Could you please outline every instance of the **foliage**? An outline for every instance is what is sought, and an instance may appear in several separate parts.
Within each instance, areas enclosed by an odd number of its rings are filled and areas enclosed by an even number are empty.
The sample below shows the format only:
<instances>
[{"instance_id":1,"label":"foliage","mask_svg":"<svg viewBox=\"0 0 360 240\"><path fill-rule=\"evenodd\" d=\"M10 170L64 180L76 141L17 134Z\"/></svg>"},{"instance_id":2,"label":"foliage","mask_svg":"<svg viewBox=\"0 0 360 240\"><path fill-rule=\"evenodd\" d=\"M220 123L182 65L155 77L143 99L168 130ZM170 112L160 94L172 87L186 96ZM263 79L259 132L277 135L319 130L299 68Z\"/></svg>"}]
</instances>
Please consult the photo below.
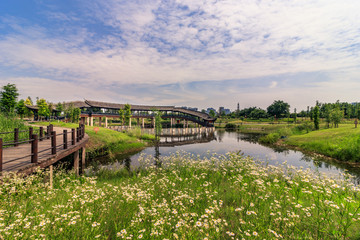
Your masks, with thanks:
<instances>
[{"instance_id":1,"label":"foliage","mask_svg":"<svg viewBox=\"0 0 360 240\"><path fill-rule=\"evenodd\" d=\"M149 164L156 160L151 156L143 157L139 160L142 167L132 172L127 171L125 166L115 169L103 169L93 176L76 176L56 170L52 189L48 181L49 172L40 172L27 178L5 175L2 179L6 184L0 184L0 217L2 221L0 228L2 238L7 239L136 239L214 239L355 239L359 230L358 217L360 203L358 193L359 189L348 180L340 180L290 166L267 166L255 163L252 159L235 154L228 154L224 156L210 156L204 159L195 159L189 155L178 155L160 158L163 167L157 168Z\"/></svg>"},{"instance_id":2,"label":"foliage","mask_svg":"<svg viewBox=\"0 0 360 240\"><path fill-rule=\"evenodd\" d=\"M274 101L267 109L268 114L271 116L275 116L278 118L285 116L286 116L289 111L290 106L288 103L284 102L281 100L276 100L278 101Z\"/></svg>"},{"instance_id":3,"label":"foliage","mask_svg":"<svg viewBox=\"0 0 360 240\"><path fill-rule=\"evenodd\" d=\"M307 121L303 123L296 126L295 129L299 132L306 131L306 133L310 133L308 132L312 131L313 127L313 123L311 122L307 122Z\"/></svg>"},{"instance_id":4,"label":"foliage","mask_svg":"<svg viewBox=\"0 0 360 240\"><path fill-rule=\"evenodd\" d=\"M294 123L298 122L297 121L297 110L298 109L294 108L294 116L293 114L294 119Z\"/></svg>"},{"instance_id":5,"label":"foliage","mask_svg":"<svg viewBox=\"0 0 360 240\"><path fill-rule=\"evenodd\" d=\"M74 108L73 104L72 103L67 106L67 108L63 111L65 111L65 115L67 119L68 118L70 122L74 123L78 123L79 121L80 116L81 112L81 109L79 108Z\"/></svg>"},{"instance_id":6,"label":"foliage","mask_svg":"<svg viewBox=\"0 0 360 240\"><path fill-rule=\"evenodd\" d=\"M50 111L48 107L48 105L45 99L42 98L37 100L37 105L39 109L38 112L39 116L45 117L49 117L50 115Z\"/></svg>"},{"instance_id":7,"label":"foliage","mask_svg":"<svg viewBox=\"0 0 360 240\"><path fill-rule=\"evenodd\" d=\"M331 110L330 115L330 119L332 123L333 123L335 128L337 128L338 127L340 122L344 115L344 112L342 111L338 108L335 108Z\"/></svg>"},{"instance_id":8,"label":"foliage","mask_svg":"<svg viewBox=\"0 0 360 240\"><path fill-rule=\"evenodd\" d=\"M235 124L231 123L226 123L225 128L228 129L236 129L237 126Z\"/></svg>"},{"instance_id":9,"label":"foliage","mask_svg":"<svg viewBox=\"0 0 360 240\"><path fill-rule=\"evenodd\" d=\"M14 140L14 136L13 132L16 127L20 130L19 135L19 139L25 139L29 137L28 132L23 132L21 131L28 130L28 128L24 123L23 121L10 114L11 115L8 114L0 113L0 132L12 132L8 134L1 134L0 136L3 140L3 142L7 142L12 141Z\"/></svg>"},{"instance_id":10,"label":"foliage","mask_svg":"<svg viewBox=\"0 0 360 240\"><path fill-rule=\"evenodd\" d=\"M129 104L125 104L124 107L124 117L126 125L130 125L131 117L132 116L131 113L131 105Z\"/></svg>"},{"instance_id":11,"label":"foliage","mask_svg":"<svg viewBox=\"0 0 360 240\"><path fill-rule=\"evenodd\" d=\"M259 142L263 144L273 144L277 142L280 138L280 135L277 133L272 133L268 134L259 138Z\"/></svg>"},{"instance_id":12,"label":"foliage","mask_svg":"<svg viewBox=\"0 0 360 240\"><path fill-rule=\"evenodd\" d=\"M215 118L216 114L214 110L211 109L209 112L209 115L213 118Z\"/></svg>"},{"instance_id":13,"label":"foliage","mask_svg":"<svg viewBox=\"0 0 360 240\"><path fill-rule=\"evenodd\" d=\"M162 119L161 117L162 115L160 111L154 111L155 117L155 137L157 141L160 141L160 137L162 128Z\"/></svg>"},{"instance_id":14,"label":"foliage","mask_svg":"<svg viewBox=\"0 0 360 240\"><path fill-rule=\"evenodd\" d=\"M21 118L23 118L26 113L27 107L26 107L23 99L19 100L16 106L16 112L19 116L20 115Z\"/></svg>"},{"instance_id":15,"label":"foliage","mask_svg":"<svg viewBox=\"0 0 360 240\"><path fill-rule=\"evenodd\" d=\"M314 120L314 126L315 130L319 130L320 118L320 114L318 105L317 107L316 105L313 112Z\"/></svg>"},{"instance_id":16,"label":"foliage","mask_svg":"<svg viewBox=\"0 0 360 240\"><path fill-rule=\"evenodd\" d=\"M56 116L59 117L64 110L64 105L63 104L59 102L59 103L56 104L55 108L57 111L56 112Z\"/></svg>"},{"instance_id":17,"label":"foliage","mask_svg":"<svg viewBox=\"0 0 360 240\"><path fill-rule=\"evenodd\" d=\"M25 101L25 105L27 105L32 106L33 104L32 100L30 96L28 96Z\"/></svg>"},{"instance_id":18,"label":"foliage","mask_svg":"<svg viewBox=\"0 0 360 240\"><path fill-rule=\"evenodd\" d=\"M119 113L120 123L122 125L124 125L125 119L125 114L123 109L119 109Z\"/></svg>"},{"instance_id":19,"label":"foliage","mask_svg":"<svg viewBox=\"0 0 360 240\"><path fill-rule=\"evenodd\" d=\"M0 93L0 111L1 111L5 113L9 113L13 112L16 105L16 101L19 94L15 84L12 84L8 83L8 84L2 87L2 91Z\"/></svg>"},{"instance_id":20,"label":"foliage","mask_svg":"<svg viewBox=\"0 0 360 240\"><path fill-rule=\"evenodd\" d=\"M254 119L267 118L268 116L268 115L266 111L260 108L256 108L248 115L250 119L251 118Z\"/></svg>"}]
</instances>

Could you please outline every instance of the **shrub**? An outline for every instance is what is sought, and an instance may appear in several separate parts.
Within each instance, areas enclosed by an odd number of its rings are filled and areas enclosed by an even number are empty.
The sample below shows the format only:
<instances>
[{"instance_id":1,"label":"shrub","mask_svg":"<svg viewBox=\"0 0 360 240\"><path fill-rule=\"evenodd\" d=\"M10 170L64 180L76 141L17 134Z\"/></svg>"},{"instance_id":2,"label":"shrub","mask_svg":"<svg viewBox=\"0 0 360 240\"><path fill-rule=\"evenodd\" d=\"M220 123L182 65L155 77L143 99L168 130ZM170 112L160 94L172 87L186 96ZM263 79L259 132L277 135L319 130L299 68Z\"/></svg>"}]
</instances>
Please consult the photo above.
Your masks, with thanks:
<instances>
[{"instance_id":1,"label":"shrub","mask_svg":"<svg viewBox=\"0 0 360 240\"><path fill-rule=\"evenodd\" d=\"M232 123L227 123L225 126L226 129L235 129L236 127L236 125Z\"/></svg>"},{"instance_id":2,"label":"shrub","mask_svg":"<svg viewBox=\"0 0 360 240\"><path fill-rule=\"evenodd\" d=\"M277 142L279 140L280 136L278 133L271 133L265 136L263 136L259 138L259 142L265 144L273 144Z\"/></svg>"}]
</instances>

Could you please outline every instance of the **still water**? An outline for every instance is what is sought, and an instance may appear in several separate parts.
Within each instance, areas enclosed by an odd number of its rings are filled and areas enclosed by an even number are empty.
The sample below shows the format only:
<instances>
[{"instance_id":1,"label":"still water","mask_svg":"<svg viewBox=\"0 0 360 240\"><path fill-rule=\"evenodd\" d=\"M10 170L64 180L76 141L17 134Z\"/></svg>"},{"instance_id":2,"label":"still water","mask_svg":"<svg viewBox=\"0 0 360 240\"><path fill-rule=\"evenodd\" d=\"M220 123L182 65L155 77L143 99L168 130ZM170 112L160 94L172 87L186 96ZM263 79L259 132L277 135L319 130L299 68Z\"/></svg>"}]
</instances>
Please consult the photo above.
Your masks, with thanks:
<instances>
[{"instance_id":1,"label":"still water","mask_svg":"<svg viewBox=\"0 0 360 240\"><path fill-rule=\"evenodd\" d=\"M360 173L359 168L355 168L347 165L312 157L301 152L284 148L276 148L262 145L258 143L259 134L249 134L233 131L216 130L213 134L200 136L202 135L183 137L162 137L158 147L149 147L138 153L130 156L118 156L116 164L126 164L132 166L138 165L138 159L141 154L150 155L155 157L162 156L167 156L180 151L184 151L195 155L206 156L213 153L222 154L229 152L241 152L246 156L250 156L259 161L273 165L281 164L285 162L289 165L305 168L309 168L315 171L324 172L333 175L338 175L344 171L348 172L356 177L356 182L360 181ZM114 163L105 163L103 158L102 165L113 166Z\"/></svg>"}]
</instances>

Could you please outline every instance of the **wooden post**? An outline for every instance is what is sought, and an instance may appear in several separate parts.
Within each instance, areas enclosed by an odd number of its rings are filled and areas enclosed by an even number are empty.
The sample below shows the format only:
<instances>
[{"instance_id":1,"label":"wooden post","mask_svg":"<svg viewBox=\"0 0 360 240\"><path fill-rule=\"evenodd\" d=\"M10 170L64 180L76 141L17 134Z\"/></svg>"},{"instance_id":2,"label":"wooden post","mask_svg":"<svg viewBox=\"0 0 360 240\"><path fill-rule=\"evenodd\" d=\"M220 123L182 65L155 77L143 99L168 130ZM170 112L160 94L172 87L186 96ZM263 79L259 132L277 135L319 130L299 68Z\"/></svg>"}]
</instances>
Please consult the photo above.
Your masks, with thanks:
<instances>
[{"instance_id":1,"label":"wooden post","mask_svg":"<svg viewBox=\"0 0 360 240\"><path fill-rule=\"evenodd\" d=\"M79 142L79 128L76 128L76 142Z\"/></svg>"},{"instance_id":2,"label":"wooden post","mask_svg":"<svg viewBox=\"0 0 360 240\"><path fill-rule=\"evenodd\" d=\"M63 139L64 149L67 149L68 145L67 147L67 130L63 130Z\"/></svg>"},{"instance_id":3,"label":"wooden post","mask_svg":"<svg viewBox=\"0 0 360 240\"><path fill-rule=\"evenodd\" d=\"M52 155L56 154L56 133L57 132L53 131L51 133L51 153Z\"/></svg>"},{"instance_id":4,"label":"wooden post","mask_svg":"<svg viewBox=\"0 0 360 240\"><path fill-rule=\"evenodd\" d=\"M40 127L39 140L40 141L44 140L43 139L43 134L44 130L43 132L43 127Z\"/></svg>"},{"instance_id":5,"label":"wooden post","mask_svg":"<svg viewBox=\"0 0 360 240\"><path fill-rule=\"evenodd\" d=\"M0 140L0 171L2 171L3 167L3 158L2 160L3 156L3 141L1 137Z\"/></svg>"},{"instance_id":6,"label":"wooden post","mask_svg":"<svg viewBox=\"0 0 360 240\"><path fill-rule=\"evenodd\" d=\"M32 138L33 133L33 129L31 126L29 129L29 140L33 139Z\"/></svg>"},{"instance_id":7,"label":"wooden post","mask_svg":"<svg viewBox=\"0 0 360 240\"><path fill-rule=\"evenodd\" d=\"M76 140L75 139L75 129L73 128L71 132L72 134L71 133L72 137L72 145L75 145Z\"/></svg>"},{"instance_id":8,"label":"wooden post","mask_svg":"<svg viewBox=\"0 0 360 240\"><path fill-rule=\"evenodd\" d=\"M14 145L15 147L18 146L19 134L19 130L20 129L16 128L14 130Z\"/></svg>"},{"instance_id":9,"label":"wooden post","mask_svg":"<svg viewBox=\"0 0 360 240\"><path fill-rule=\"evenodd\" d=\"M47 139L51 138L50 137L50 126L47 126Z\"/></svg>"},{"instance_id":10,"label":"wooden post","mask_svg":"<svg viewBox=\"0 0 360 240\"><path fill-rule=\"evenodd\" d=\"M79 150L77 150L76 152L75 150L74 157L74 168L76 175L79 175Z\"/></svg>"},{"instance_id":11,"label":"wooden post","mask_svg":"<svg viewBox=\"0 0 360 240\"><path fill-rule=\"evenodd\" d=\"M50 189L54 188L53 187L53 165L50 165Z\"/></svg>"},{"instance_id":12,"label":"wooden post","mask_svg":"<svg viewBox=\"0 0 360 240\"><path fill-rule=\"evenodd\" d=\"M38 161L38 136L35 134L32 135L31 150L31 163L37 163Z\"/></svg>"},{"instance_id":13,"label":"wooden post","mask_svg":"<svg viewBox=\"0 0 360 240\"><path fill-rule=\"evenodd\" d=\"M86 154L86 150L84 146L82 149L82 164L81 165L82 173L84 173L85 167Z\"/></svg>"}]
</instances>

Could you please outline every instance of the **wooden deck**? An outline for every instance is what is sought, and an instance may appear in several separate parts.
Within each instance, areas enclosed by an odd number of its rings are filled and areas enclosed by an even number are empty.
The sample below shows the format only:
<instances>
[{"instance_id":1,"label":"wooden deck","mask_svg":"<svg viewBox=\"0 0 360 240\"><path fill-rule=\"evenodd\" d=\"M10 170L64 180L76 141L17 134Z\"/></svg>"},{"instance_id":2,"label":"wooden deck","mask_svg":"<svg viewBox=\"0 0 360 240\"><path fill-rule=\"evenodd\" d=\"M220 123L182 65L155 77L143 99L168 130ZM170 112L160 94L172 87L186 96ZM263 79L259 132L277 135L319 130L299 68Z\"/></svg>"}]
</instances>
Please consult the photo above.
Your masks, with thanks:
<instances>
[{"instance_id":1,"label":"wooden deck","mask_svg":"<svg viewBox=\"0 0 360 240\"><path fill-rule=\"evenodd\" d=\"M64 137L62 133L66 129L71 135L71 129L62 128L58 127L53 127L53 129L56 133L56 154L52 154L51 143L51 138L38 141L38 158L37 163L31 163L32 148L32 144L21 144L16 147L9 147L3 149L3 156L2 160L3 164L3 171L8 172L10 171L13 172L21 173L26 175L31 173L38 167L43 168L53 164L58 161L67 156L75 152L78 154L79 149L83 148L83 152L85 151L85 146L89 139L88 135L86 135L80 140L73 145L72 144L72 138L67 136L67 149L64 149ZM75 160L79 161L79 156L75 156ZM82 157L85 158L84 152Z\"/></svg>"}]
</instances>

